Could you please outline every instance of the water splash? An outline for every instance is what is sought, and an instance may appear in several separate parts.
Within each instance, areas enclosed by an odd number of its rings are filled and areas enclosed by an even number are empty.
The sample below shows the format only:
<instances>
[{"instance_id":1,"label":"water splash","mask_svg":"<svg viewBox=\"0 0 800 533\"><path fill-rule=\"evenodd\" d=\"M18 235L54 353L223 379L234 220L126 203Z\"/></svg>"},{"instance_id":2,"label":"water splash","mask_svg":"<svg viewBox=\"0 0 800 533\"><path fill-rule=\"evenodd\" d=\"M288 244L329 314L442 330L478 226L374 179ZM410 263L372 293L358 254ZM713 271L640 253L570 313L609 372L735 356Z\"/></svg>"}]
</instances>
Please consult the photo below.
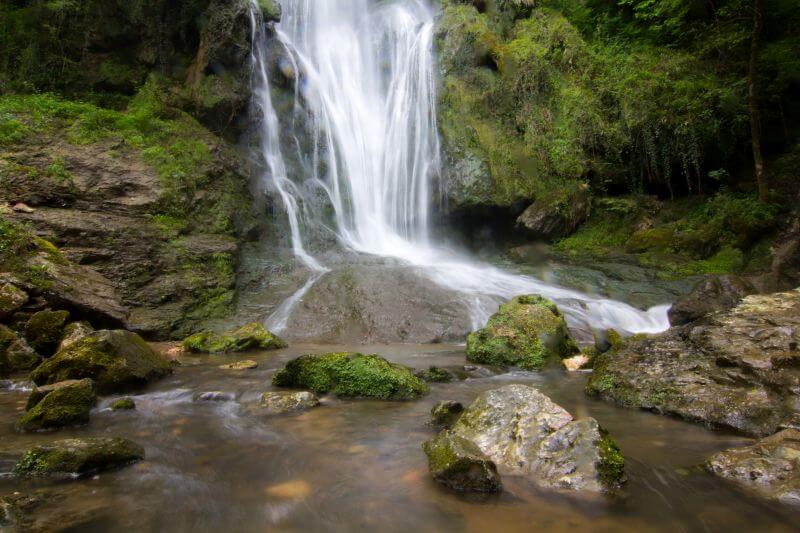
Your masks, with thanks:
<instances>
[{"instance_id":1,"label":"water splash","mask_svg":"<svg viewBox=\"0 0 800 533\"><path fill-rule=\"evenodd\" d=\"M262 147L268 171L264 179L270 181L282 201L288 218L295 256L312 271L311 278L270 317L267 324L278 331L285 328L293 307L328 269L308 253L304 245L304 228L324 225L311 210L301 208L305 199L298 184L308 181L324 192L333 210L333 231L343 247L361 253L395 258L417 268L431 280L461 295L470 308L474 327L482 326L501 301L520 294L538 293L557 302L571 324L603 328L612 327L628 332L659 332L669 327L666 305L644 312L624 303L550 285L529 276L515 275L432 243L429 235L432 188L440 181L440 150L436 117L436 69L434 53L434 8L422 0L282 0L283 16L275 31L290 63L295 85L294 124L303 123L303 133L312 139L306 154L297 141L298 159L313 161L306 175L289 177L280 146L281 128L271 99L267 63L268 36L255 0L252 11L254 38L254 101L263 114Z\"/></svg>"}]
</instances>

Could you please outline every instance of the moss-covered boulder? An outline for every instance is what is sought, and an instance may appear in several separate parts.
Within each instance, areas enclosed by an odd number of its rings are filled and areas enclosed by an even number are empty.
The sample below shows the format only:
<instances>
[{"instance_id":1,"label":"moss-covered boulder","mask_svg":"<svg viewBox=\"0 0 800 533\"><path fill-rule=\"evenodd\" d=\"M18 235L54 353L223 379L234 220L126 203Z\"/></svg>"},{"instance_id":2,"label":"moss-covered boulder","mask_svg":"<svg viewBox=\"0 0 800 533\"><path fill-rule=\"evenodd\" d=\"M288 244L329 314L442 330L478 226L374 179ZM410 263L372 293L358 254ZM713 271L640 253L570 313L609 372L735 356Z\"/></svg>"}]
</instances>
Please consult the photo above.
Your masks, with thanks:
<instances>
[{"instance_id":1,"label":"moss-covered boulder","mask_svg":"<svg viewBox=\"0 0 800 533\"><path fill-rule=\"evenodd\" d=\"M444 369L434 366L430 366L428 369L415 372L416 376L425 381L431 383L446 383L451 382L454 378L453 374Z\"/></svg>"},{"instance_id":2,"label":"moss-covered boulder","mask_svg":"<svg viewBox=\"0 0 800 533\"><path fill-rule=\"evenodd\" d=\"M31 370L37 366L40 362L40 358L21 336L6 326L0 324L0 376L5 376L15 372Z\"/></svg>"},{"instance_id":3,"label":"moss-covered boulder","mask_svg":"<svg viewBox=\"0 0 800 533\"><path fill-rule=\"evenodd\" d=\"M241 352L251 350L272 350L285 348L289 345L278 336L273 334L257 323L251 323L234 330L219 334L208 331L201 332L193 335L184 340L183 345L185 350L195 353L224 353Z\"/></svg>"},{"instance_id":4,"label":"moss-covered boulder","mask_svg":"<svg viewBox=\"0 0 800 533\"><path fill-rule=\"evenodd\" d=\"M143 386L152 381L170 374L172 369L168 360L152 348L137 334L122 330L100 330L76 342L46 361L31 373L31 379L38 385L50 384L70 379L92 378L101 394L115 392Z\"/></svg>"},{"instance_id":5,"label":"moss-covered boulder","mask_svg":"<svg viewBox=\"0 0 800 533\"><path fill-rule=\"evenodd\" d=\"M113 401L109 404L108 408L113 411L122 410L135 410L136 406L135 402L132 398L128 397L120 398Z\"/></svg>"},{"instance_id":6,"label":"moss-covered boulder","mask_svg":"<svg viewBox=\"0 0 800 533\"><path fill-rule=\"evenodd\" d=\"M524 295L516 297L509 302L500 306L499 311L491 317L486 327L470 334L467 339L467 360L474 362L495 365L507 365L516 366L528 370L536 370L542 368L549 358L565 358L580 351L570 336L565 319L553 302L538 295Z\"/></svg>"},{"instance_id":7,"label":"moss-covered boulder","mask_svg":"<svg viewBox=\"0 0 800 533\"><path fill-rule=\"evenodd\" d=\"M281 392L271 391L263 394L261 400L261 404L269 414L284 414L306 410L318 406L320 402L317 396L312 393L306 391L300 392Z\"/></svg>"},{"instance_id":8,"label":"moss-covered boulder","mask_svg":"<svg viewBox=\"0 0 800 533\"><path fill-rule=\"evenodd\" d=\"M587 184L580 183L571 187L557 188L540 195L536 199L517 219L517 227L523 230L532 237L553 241L570 235L588 218L591 206L591 198Z\"/></svg>"},{"instance_id":9,"label":"moss-covered boulder","mask_svg":"<svg viewBox=\"0 0 800 533\"><path fill-rule=\"evenodd\" d=\"M477 445L470 441L445 430L429 441L423 443L423 450L428 458L429 469L433 478L438 482L454 490L462 492L499 492L502 487L495 463L485 455Z\"/></svg>"},{"instance_id":10,"label":"moss-covered boulder","mask_svg":"<svg viewBox=\"0 0 800 533\"><path fill-rule=\"evenodd\" d=\"M27 411L20 420L17 427L23 431L36 431L54 429L70 426L84 425L88 423L91 408L95 405L96 401L93 382L90 378L81 380L74 380L58 383L34 390L29 398Z\"/></svg>"},{"instance_id":11,"label":"moss-covered boulder","mask_svg":"<svg viewBox=\"0 0 800 533\"><path fill-rule=\"evenodd\" d=\"M95 331L93 327L88 322L82 321L74 322L69 324L65 327L62 339L58 347L58 351L66 348Z\"/></svg>"},{"instance_id":12,"label":"moss-covered boulder","mask_svg":"<svg viewBox=\"0 0 800 533\"><path fill-rule=\"evenodd\" d=\"M475 444L494 463L501 474L523 476L544 488L573 490L591 492L603 492L614 488L624 481L624 459L613 439L605 432L593 418L574 419L570 414L536 389L525 385L508 385L481 394L460 416L449 432Z\"/></svg>"},{"instance_id":13,"label":"moss-covered boulder","mask_svg":"<svg viewBox=\"0 0 800 533\"><path fill-rule=\"evenodd\" d=\"M5 321L18 309L24 305L28 301L28 297L27 293L12 283L4 282L0 282L0 321Z\"/></svg>"},{"instance_id":14,"label":"moss-covered boulder","mask_svg":"<svg viewBox=\"0 0 800 533\"><path fill-rule=\"evenodd\" d=\"M64 439L33 448L25 453L15 467L15 472L22 476L84 477L99 472L123 467L144 459L144 451L142 447L131 441L121 438L86 438L84 439Z\"/></svg>"},{"instance_id":15,"label":"moss-covered boulder","mask_svg":"<svg viewBox=\"0 0 800 533\"><path fill-rule=\"evenodd\" d=\"M432 424L437 426L448 427L452 426L464 410L463 406L460 402L449 400L444 400L436 403L431 410L431 420Z\"/></svg>"},{"instance_id":16,"label":"moss-covered boulder","mask_svg":"<svg viewBox=\"0 0 800 533\"><path fill-rule=\"evenodd\" d=\"M33 349L44 356L49 356L53 354L58 346L63 337L65 328L70 317L69 311L40 311L31 316L25 326L25 337Z\"/></svg>"},{"instance_id":17,"label":"moss-covered boulder","mask_svg":"<svg viewBox=\"0 0 800 533\"><path fill-rule=\"evenodd\" d=\"M409 368L388 361L378 356L347 352L335 352L318 355L305 355L288 362L273 378L273 384L280 387L306 388L316 393L331 393L344 397L359 397L388 400L407 400L416 398L428 392L428 385L413 374Z\"/></svg>"}]
</instances>

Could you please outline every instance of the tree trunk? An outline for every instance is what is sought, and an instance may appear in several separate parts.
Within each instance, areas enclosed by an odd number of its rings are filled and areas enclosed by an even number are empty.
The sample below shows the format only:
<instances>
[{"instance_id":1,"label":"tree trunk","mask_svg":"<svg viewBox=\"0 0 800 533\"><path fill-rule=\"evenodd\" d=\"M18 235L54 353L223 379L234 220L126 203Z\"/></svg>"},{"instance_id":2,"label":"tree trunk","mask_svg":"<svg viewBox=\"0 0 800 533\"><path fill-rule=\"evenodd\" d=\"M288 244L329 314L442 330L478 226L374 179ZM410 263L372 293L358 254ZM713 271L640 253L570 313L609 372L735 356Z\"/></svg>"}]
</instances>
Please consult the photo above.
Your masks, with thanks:
<instances>
[{"instance_id":1,"label":"tree trunk","mask_svg":"<svg viewBox=\"0 0 800 533\"><path fill-rule=\"evenodd\" d=\"M758 189L758 197L760 202L767 202L769 195L769 188L765 173L763 156L761 146L761 117L758 98L758 60L761 34L763 30L763 0L753 0L753 30L751 42L751 50L749 63L748 84L749 106L751 129L751 135L755 172L755 177Z\"/></svg>"}]
</instances>

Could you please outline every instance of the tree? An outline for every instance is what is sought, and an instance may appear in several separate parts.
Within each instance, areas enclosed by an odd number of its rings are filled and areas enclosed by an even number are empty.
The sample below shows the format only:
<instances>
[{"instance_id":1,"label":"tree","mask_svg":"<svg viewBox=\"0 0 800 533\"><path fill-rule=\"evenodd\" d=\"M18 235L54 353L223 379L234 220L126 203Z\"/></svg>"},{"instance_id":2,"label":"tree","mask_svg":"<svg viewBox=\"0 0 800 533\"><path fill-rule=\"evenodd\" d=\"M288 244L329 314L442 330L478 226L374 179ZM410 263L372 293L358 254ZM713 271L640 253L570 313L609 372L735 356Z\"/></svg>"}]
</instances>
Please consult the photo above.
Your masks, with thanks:
<instances>
[{"instance_id":1,"label":"tree","mask_svg":"<svg viewBox=\"0 0 800 533\"><path fill-rule=\"evenodd\" d=\"M769 188L765 171L761 143L761 115L759 107L758 84L758 60L760 49L760 42L763 29L763 0L753 0L753 30L752 34L748 76L748 102L751 130L751 140L754 162L755 178L758 190L758 197L760 202L768 202Z\"/></svg>"}]
</instances>

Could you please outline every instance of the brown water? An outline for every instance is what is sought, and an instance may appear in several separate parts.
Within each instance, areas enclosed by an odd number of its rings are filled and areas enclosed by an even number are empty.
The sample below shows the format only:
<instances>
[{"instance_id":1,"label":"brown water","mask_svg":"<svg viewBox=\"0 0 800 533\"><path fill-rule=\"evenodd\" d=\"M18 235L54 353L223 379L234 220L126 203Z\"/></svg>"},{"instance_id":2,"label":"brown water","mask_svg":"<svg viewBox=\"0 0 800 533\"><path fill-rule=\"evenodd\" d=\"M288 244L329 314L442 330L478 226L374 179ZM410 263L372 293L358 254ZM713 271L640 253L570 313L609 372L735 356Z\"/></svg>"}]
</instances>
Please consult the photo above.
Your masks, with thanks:
<instances>
[{"instance_id":1,"label":"brown water","mask_svg":"<svg viewBox=\"0 0 800 533\"><path fill-rule=\"evenodd\" d=\"M325 399L323 406L295 416L268 417L259 412L258 401L276 368L298 353L330 351L330 346L298 346L276 353L246 355L261 364L256 371L230 372L217 367L238 358L185 356L175 374L136 396L136 412L104 412L108 397L99 404L88 427L51 434L20 435L12 430L28 395L24 391L0 390L0 493L43 491L47 498L35 511L36 527L73 526L79 531L354 531L616 531L796 531L797 513L760 501L692 467L720 449L748 444L749 440L648 413L626 410L584 397L583 390L587 375L554 370L538 374L517 372L432 386L432 393L419 401L402 403ZM628 482L620 498L584 497L540 490L524 480L504 477L505 492L498 496L463 496L448 491L431 481L420 445L435 433L427 424L430 407L441 398L469 402L480 392L509 383L532 384L577 416L593 415L615 436L627 459ZM80 481L36 483L18 480L9 474L16 459L28 447L58 438L89 436L125 436L145 446L147 460L125 469ZM464 365L464 349L456 346L357 347L414 367ZM230 402L193 402L195 393L220 390L230 394Z\"/></svg>"}]
</instances>

